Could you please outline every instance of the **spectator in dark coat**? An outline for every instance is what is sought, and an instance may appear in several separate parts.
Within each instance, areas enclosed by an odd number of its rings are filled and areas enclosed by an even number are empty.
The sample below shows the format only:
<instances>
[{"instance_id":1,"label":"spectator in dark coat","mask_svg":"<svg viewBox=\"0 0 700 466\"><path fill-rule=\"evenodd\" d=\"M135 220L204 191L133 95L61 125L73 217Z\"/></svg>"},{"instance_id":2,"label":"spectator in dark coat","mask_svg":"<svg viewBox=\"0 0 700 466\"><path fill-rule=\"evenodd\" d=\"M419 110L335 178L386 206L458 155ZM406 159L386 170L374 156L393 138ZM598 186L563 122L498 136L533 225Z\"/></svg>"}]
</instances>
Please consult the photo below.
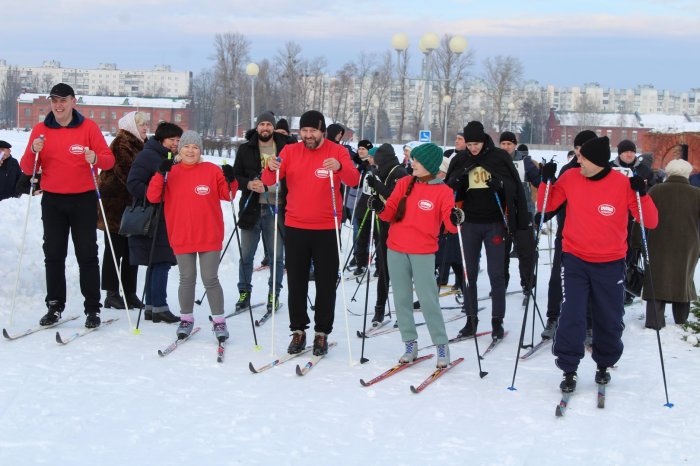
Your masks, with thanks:
<instances>
[{"instance_id":1,"label":"spectator in dark coat","mask_svg":"<svg viewBox=\"0 0 700 466\"><path fill-rule=\"evenodd\" d=\"M0 200L18 196L16 185L19 180L21 173L18 161L11 156L11 145L5 141L0 140Z\"/></svg>"},{"instance_id":2,"label":"spectator in dark coat","mask_svg":"<svg viewBox=\"0 0 700 466\"><path fill-rule=\"evenodd\" d=\"M181 319L171 313L167 304L167 287L168 273L171 266L176 264L176 260L168 239L165 218L161 210L159 218L158 229L155 241L151 238L144 236L129 236L129 260L132 265L141 265L150 266L147 271L145 301L145 318L154 322L177 322ZM153 138L148 139L142 151L138 153L133 163L127 179L127 187L129 192L138 204L145 202L147 188L151 179L158 169L163 160L167 159L170 153L173 157L177 151L179 140L184 130L173 123L161 122L158 126Z\"/></svg>"}]
</instances>

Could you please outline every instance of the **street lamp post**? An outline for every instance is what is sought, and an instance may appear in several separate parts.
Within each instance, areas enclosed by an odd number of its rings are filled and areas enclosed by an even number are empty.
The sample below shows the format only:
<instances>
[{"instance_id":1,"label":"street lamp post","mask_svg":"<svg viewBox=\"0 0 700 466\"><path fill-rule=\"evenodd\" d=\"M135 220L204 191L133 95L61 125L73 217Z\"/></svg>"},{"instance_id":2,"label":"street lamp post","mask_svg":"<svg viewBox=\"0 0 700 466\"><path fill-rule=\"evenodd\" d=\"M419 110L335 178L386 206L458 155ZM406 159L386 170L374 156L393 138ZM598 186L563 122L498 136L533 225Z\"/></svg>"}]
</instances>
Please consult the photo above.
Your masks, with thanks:
<instances>
[{"instance_id":1,"label":"street lamp post","mask_svg":"<svg viewBox=\"0 0 700 466\"><path fill-rule=\"evenodd\" d=\"M451 96L447 95L444 95L442 101L445 107L444 120L443 124L444 128L443 143L443 147L446 146L447 137L448 117L448 113L449 107L451 103Z\"/></svg>"},{"instance_id":2,"label":"street lamp post","mask_svg":"<svg viewBox=\"0 0 700 466\"><path fill-rule=\"evenodd\" d=\"M236 123L235 134L236 138L238 138L239 132L239 114L240 104L238 103L235 104L236 114Z\"/></svg>"},{"instance_id":3,"label":"street lamp post","mask_svg":"<svg viewBox=\"0 0 700 466\"><path fill-rule=\"evenodd\" d=\"M366 107L362 106L360 109L360 140L364 139L364 116L365 118Z\"/></svg>"},{"instance_id":4,"label":"street lamp post","mask_svg":"<svg viewBox=\"0 0 700 466\"><path fill-rule=\"evenodd\" d=\"M430 130L430 85L432 81L449 81L449 79L435 79L431 78L431 53L440 46L440 38L437 34L429 32L423 35L418 44L419 48L424 55L423 69L421 78L413 78L424 82L423 120L422 125L424 130ZM398 55L408 49L408 36L404 33L397 33L392 36L392 47L396 50ZM467 40L459 36L455 36L449 41L448 45L451 51L458 55L464 52L467 47ZM402 76L402 80L406 78Z\"/></svg>"},{"instance_id":5,"label":"street lamp post","mask_svg":"<svg viewBox=\"0 0 700 466\"><path fill-rule=\"evenodd\" d=\"M378 139L377 141L378 123L378 116L379 102L376 100L374 100L372 105L373 105L375 112L374 133L373 143L377 145Z\"/></svg>"},{"instance_id":6,"label":"street lamp post","mask_svg":"<svg viewBox=\"0 0 700 466\"><path fill-rule=\"evenodd\" d=\"M255 63L251 63L246 66L246 74L251 77L251 106L250 125L250 129L255 127L254 117L255 119L255 102L254 81L259 73L259 66Z\"/></svg>"},{"instance_id":7,"label":"street lamp post","mask_svg":"<svg viewBox=\"0 0 700 466\"><path fill-rule=\"evenodd\" d=\"M515 108L515 106L513 102L510 102L507 107L508 107L509 125L509 131L513 132L513 118L512 113Z\"/></svg>"}]
</instances>

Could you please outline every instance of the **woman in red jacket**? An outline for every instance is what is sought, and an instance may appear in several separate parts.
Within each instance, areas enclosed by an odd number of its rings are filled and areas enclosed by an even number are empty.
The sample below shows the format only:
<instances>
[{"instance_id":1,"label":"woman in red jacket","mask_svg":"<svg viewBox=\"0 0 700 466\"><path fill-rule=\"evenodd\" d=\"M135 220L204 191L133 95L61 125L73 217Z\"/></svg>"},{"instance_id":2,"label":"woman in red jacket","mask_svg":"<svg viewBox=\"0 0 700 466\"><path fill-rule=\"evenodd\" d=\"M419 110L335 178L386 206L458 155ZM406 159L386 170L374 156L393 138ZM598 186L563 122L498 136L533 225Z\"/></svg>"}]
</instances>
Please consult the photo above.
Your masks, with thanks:
<instances>
[{"instance_id":1,"label":"woman in red jacket","mask_svg":"<svg viewBox=\"0 0 700 466\"><path fill-rule=\"evenodd\" d=\"M169 241L176 257L180 274L180 283L178 294L181 313L181 321L177 331L178 338L184 338L190 335L194 321L193 312L196 277L196 259L198 254L202 277L214 322L213 332L219 341L225 341L229 336L223 314L224 306L223 291L218 279L218 265L224 234L224 224L220 200L230 201L235 194L238 186L233 175L231 166L223 165L223 172L217 165L201 160L202 139L195 131L185 131L180 140L178 158L180 163L173 166L173 161L165 159L148 187L147 198L151 203L159 203L164 192L164 209Z\"/></svg>"},{"instance_id":2,"label":"woman in red jacket","mask_svg":"<svg viewBox=\"0 0 700 466\"><path fill-rule=\"evenodd\" d=\"M384 206L378 197L371 197L368 203L369 208L377 211L381 220L391 223L387 243L387 261L393 289L398 324L405 347L405 353L399 358L399 363L409 363L417 358L417 335L413 313L413 291L414 284L432 341L437 347L437 368L444 368L450 364L448 341L439 302L438 290L434 276L435 253L438 248L438 236L443 222L448 233L457 233L456 226L462 223L464 216L462 211L454 207L453 191L436 176L443 158L442 150L434 144L428 143L415 148L410 152L413 163L413 176L401 178Z\"/></svg>"}]
</instances>

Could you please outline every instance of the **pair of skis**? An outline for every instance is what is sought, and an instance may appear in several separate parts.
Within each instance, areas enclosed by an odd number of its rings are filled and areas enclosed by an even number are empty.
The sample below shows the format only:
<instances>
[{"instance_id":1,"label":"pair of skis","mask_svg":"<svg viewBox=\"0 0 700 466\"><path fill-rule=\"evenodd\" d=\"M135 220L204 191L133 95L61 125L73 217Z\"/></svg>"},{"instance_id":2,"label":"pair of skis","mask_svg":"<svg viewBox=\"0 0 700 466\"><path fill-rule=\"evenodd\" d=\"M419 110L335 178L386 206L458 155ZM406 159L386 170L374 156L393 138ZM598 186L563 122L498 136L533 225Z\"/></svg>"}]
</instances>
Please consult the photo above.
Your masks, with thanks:
<instances>
[{"instance_id":1,"label":"pair of skis","mask_svg":"<svg viewBox=\"0 0 700 466\"><path fill-rule=\"evenodd\" d=\"M399 363L390 368L372 379L368 381L364 381L364 379L360 379L360 384L364 387L368 387L384 380L408 368L434 357L433 353L418 358L411 362L407 363ZM436 380L442 376L448 371L460 363L463 362L464 358L459 358L443 368L436 368L422 383L417 386L411 385L410 389L412 392L417 394L421 392Z\"/></svg>"},{"instance_id":2,"label":"pair of skis","mask_svg":"<svg viewBox=\"0 0 700 466\"><path fill-rule=\"evenodd\" d=\"M268 370L285 363L293 359L309 352L313 349L313 345L309 345L300 352L293 354L288 353L280 357L275 359L269 363L257 368L254 366L252 362L249 362L249 368L252 373L257 374ZM302 366L297 364L296 371L297 375L302 376L306 375L310 370L318 364L318 363L325 355L314 356L310 358L308 362ZM329 349L336 346L338 342L329 342L328 347Z\"/></svg>"},{"instance_id":3,"label":"pair of skis","mask_svg":"<svg viewBox=\"0 0 700 466\"><path fill-rule=\"evenodd\" d=\"M383 323L379 328L375 329L370 329L364 335L361 331L357 331L357 336L360 338L371 338L382 335L399 331L398 326L387 328L381 329L382 326L387 325ZM460 313L444 320L445 324L446 323L454 321L464 318L466 314ZM417 327L421 326L426 325L426 322L420 322L415 324ZM386 321L387 324L390 321Z\"/></svg>"},{"instance_id":4,"label":"pair of skis","mask_svg":"<svg viewBox=\"0 0 700 466\"><path fill-rule=\"evenodd\" d=\"M11 335L9 333L6 329L3 329L3 336L10 341L25 337L40 331L54 328L68 322L78 319L79 316L73 316L50 325L33 327L17 334ZM107 326L118 320L118 318L112 318L114 319L109 319L103 322L98 327L79 330L67 337L62 337L59 331L57 331L55 336L57 343L65 345L76 339L100 329L102 327Z\"/></svg>"},{"instance_id":5,"label":"pair of skis","mask_svg":"<svg viewBox=\"0 0 700 466\"><path fill-rule=\"evenodd\" d=\"M570 392L568 393L563 393L562 397L559 403L556 407L555 412L555 417L563 417L568 407L570 399L574 392ZM605 409L606 384L597 384L597 408L601 409Z\"/></svg>"},{"instance_id":6,"label":"pair of skis","mask_svg":"<svg viewBox=\"0 0 700 466\"><path fill-rule=\"evenodd\" d=\"M158 356L164 357L170 354L178 348L201 330L201 327L194 327L189 335L183 338L177 338L169 345L164 349L158 351ZM217 340L218 343L217 348L217 363L224 363L225 356L226 340Z\"/></svg>"}]
</instances>

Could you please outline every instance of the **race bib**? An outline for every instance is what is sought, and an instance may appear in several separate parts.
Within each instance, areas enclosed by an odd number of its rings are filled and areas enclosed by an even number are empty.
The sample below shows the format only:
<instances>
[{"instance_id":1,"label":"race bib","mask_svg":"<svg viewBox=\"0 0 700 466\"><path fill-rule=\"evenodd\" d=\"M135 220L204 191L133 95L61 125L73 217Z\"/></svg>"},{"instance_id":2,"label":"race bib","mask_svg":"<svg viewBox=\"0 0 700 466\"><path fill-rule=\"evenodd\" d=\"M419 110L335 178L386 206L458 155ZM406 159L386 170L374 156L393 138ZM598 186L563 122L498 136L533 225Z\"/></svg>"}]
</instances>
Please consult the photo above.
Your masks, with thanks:
<instances>
[{"instance_id":1,"label":"race bib","mask_svg":"<svg viewBox=\"0 0 700 466\"><path fill-rule=\"evenodd\" d=\"M469 172L469 189L484 189L488 188L486 181L490 179L491 177L490 173L480 166L478 166Z\"/></svg>"},{"instance_id":2,"label":"race bib","mask_svg":"<svg viewBox=\"0 0 700 466\"><path fill-rule=\"evenodd\" d=\"M518 173L521 181L524 182L525 180L525 173L524 160L514 160L513 162Z\"/></svg>"},{"instance_id":3,"label":"race bib","mask_svg":"<svg viewBox=\"0 0 700 466\"><path fill-rule=\"evenodd\" d=\"M633 173L631 169L627 167L625 167L613 166L612 168L616 171L617 171L628 177L628 178L633 176Z\"/></svg>"}]
</instances>

